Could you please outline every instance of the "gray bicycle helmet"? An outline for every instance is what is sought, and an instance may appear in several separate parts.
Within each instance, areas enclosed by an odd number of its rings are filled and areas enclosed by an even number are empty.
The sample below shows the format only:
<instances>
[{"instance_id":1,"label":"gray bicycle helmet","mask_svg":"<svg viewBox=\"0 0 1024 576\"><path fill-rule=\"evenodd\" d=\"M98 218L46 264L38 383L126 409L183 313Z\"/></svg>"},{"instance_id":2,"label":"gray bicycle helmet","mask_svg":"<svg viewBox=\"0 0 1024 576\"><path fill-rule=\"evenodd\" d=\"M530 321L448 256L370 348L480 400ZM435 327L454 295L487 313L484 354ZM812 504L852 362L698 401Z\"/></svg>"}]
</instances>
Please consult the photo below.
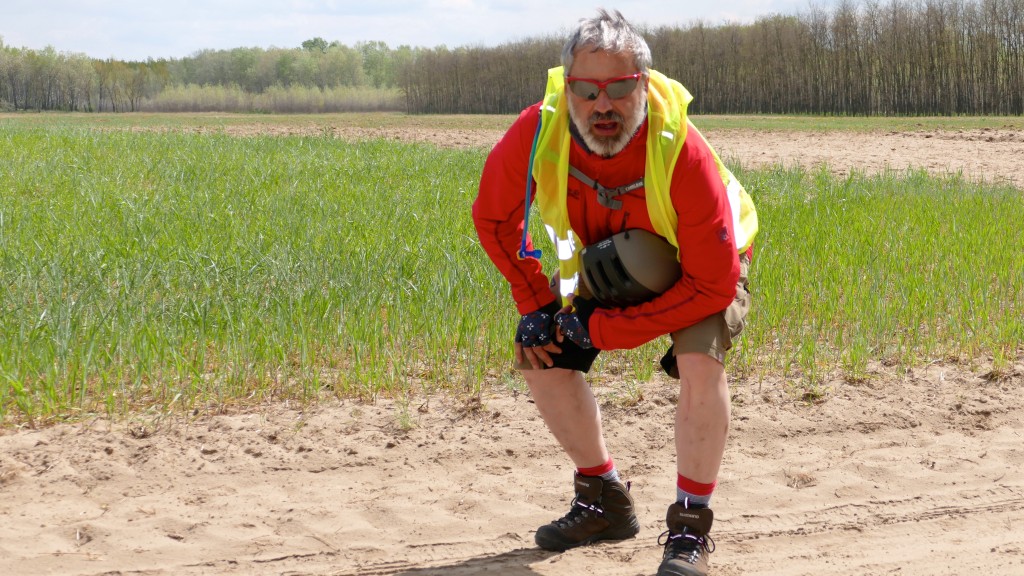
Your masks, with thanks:
<instances>
[{"instance_id":1,"label":"gray bicycle helmet","mask_svg":"<svg viewBox=\"0 0 1024 576\"><path fill-rule=\"evenodd\" d=\"M628 307L648 301L667 290L677 282L682 275L681 267L676 257L676 249L662 237L642 229L634 229L622 232L584 248L581 253L583 287L604 307Z\"/></svg>"}]
</instances>

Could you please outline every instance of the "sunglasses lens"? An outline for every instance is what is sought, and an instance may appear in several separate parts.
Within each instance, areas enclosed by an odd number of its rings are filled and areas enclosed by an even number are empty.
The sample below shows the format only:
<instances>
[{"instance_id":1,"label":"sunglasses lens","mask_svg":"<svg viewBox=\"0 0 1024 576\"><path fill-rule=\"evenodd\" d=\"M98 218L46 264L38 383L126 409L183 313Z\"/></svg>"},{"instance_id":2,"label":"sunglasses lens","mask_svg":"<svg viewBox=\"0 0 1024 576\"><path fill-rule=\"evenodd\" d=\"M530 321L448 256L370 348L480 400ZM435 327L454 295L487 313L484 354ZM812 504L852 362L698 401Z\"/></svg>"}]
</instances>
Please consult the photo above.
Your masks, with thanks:
<instances>
[{"instance_id":1,"label":"sunglasses lens","mask_svg":"<svg viewBox=\"0 0 1024 576\"><path fill-rule=\"evenodd\" d=\"M596 100L602 88L610 99L620 99L625 97L632 93L638 84L638 78L627 78L602 85L593 81L581 79L574 79L569 82L569 89L577 96L589 100Z\"/></svg>"},{"instance_id":2,"label":"sunglasses lens","mask_svg":"<svg viewBox=\"0 0 1024 576\"><path fill-rule=\"evenodd\" d=\"M593 100L597 99L599 92L599 87L593 83L581 80L575 80L570 83L570 90L577 96L589 100Z\"/></svg>"},{"instance_id":3,"label":"sunglasses lens","mask_svg":"<svg viewBox=\"0 0 1024 576\"><path fill-rule=\"evenodd\" d=\"M629 95L635 88L638 82L637 79L632 78L610 83L606 88L606 92L611 99L619 99Z\"/></svg>"}]
</instances>

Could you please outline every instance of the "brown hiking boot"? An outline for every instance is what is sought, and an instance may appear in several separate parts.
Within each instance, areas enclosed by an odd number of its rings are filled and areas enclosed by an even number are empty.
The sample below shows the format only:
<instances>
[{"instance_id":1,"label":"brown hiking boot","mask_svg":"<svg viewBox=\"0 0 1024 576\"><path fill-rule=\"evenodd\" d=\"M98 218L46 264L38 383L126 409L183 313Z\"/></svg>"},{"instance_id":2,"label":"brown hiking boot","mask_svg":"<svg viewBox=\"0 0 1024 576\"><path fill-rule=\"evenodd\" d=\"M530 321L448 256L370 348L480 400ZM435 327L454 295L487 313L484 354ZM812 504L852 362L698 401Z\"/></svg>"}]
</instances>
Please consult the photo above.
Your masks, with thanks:
<instances>
[{"instance_id":1,"label":"brown hiking boot","mask_svg":"<svg viewBox=\"0 0 1024 576\"><path fill-rule=\"evenodd\" d=\"M634 537L639 532L639 523L634 512L632 497L629 493L629 486L620 482L605 481L598 477L581 476L575 473L575 496L570 511L563 517L539 528L535 537L536 544L545 550L562 551L603 540L620 540Z\"/></svg>"},{"instance_id":2,"label":"brown hiking boot","mask_svg":"<svg viewBox=\"0 0 1024 576\"><path fill-rule=\"evenodd\" d=\"M675 503L669 507L667 514L668 530L659 537L659 544L664 544L665 548L663 559L656 576L706 576L708 569L708 555L714 551L714 543L708 535L713 521L712 509L706 508L689 508L680 503Z\"/></svg>"}]
</instances>

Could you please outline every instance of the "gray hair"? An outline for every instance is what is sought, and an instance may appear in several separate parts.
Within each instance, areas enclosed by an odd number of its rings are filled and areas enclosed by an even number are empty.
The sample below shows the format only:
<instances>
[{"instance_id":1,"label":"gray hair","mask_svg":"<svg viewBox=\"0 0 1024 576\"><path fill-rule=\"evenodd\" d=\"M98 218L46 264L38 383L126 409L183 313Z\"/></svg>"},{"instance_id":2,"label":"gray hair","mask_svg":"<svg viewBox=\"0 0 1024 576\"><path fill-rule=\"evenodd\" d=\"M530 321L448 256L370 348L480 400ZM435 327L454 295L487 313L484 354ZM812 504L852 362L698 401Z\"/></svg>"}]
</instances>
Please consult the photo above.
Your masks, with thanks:
<instances>
[{"instance_id":1,"label":"gray hair","mask_svg":"<svg viewBox=\"0 0 1024 576\"><path fill-rule=\"evenodd\" d=\"M571 70L575 54L579 49L588 48L594 51L601 50L612 53L622 53L631 55L639 71L646 74L652 64L652 58L648 44L642 36L623 16L617 9L609 13L606 9L600 8L596 17L581 19L578 27L563 47L561 60L566 76Z\"/></svg>"}]
</instances>

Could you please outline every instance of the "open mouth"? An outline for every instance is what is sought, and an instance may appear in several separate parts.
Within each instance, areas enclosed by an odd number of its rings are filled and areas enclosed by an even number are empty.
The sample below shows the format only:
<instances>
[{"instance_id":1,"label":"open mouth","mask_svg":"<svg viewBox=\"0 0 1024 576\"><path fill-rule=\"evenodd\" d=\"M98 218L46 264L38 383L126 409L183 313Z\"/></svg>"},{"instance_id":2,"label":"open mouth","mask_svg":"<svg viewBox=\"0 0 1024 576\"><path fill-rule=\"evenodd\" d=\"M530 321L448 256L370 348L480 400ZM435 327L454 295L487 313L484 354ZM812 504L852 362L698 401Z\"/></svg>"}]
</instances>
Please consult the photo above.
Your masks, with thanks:
<instances>
[{"instance_id":1,"label":"open mouth","mask_svg":"<svg viewBox=\"0 0 1024 576\"><path fill-rule=\"evenodd\" d=\"M596 119L591 122L592 131L598 136L608 137L617 135L620 130L621 124L620 122L614 119Z\"/></svg>"},{"instance_id":2,"label":"open mouth","mask_svg":"<svg viewBox=\"0 0 1024 576\"><path fill-rule=\"evenodd\" d=\"M594 135L607 137L616 135L622 128L623 123L621 118L616 118L617 114L611 114L607 116L595 114L590 121L590 128L594 131Z\"/></svg>"}]
</instances>

